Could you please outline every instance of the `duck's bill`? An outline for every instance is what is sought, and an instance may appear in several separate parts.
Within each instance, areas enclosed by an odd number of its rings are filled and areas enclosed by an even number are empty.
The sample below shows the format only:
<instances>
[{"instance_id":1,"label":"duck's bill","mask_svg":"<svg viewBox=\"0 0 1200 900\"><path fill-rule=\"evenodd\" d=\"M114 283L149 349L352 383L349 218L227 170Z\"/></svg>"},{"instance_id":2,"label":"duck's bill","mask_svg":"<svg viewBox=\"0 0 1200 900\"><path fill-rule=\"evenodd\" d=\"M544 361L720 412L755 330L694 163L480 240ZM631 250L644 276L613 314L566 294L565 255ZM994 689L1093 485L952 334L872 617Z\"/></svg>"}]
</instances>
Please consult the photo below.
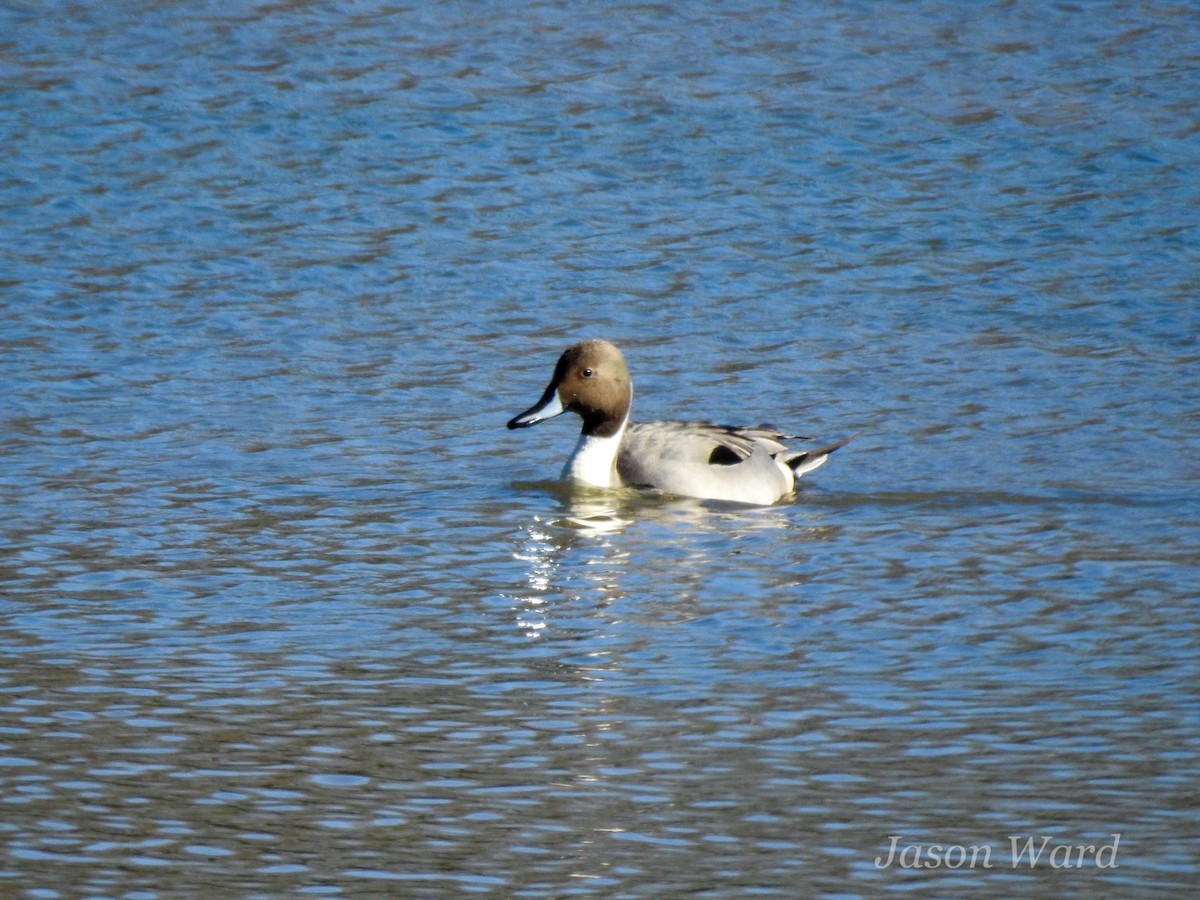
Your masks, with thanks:
<instances>
[{"instance_id":1,"label":"duck's bill","mask_svg":"<svg viewBox=\"0 0 1200 900\"><path fill-rule=\"evenodd\" d=\"M537 404L510 420L507 424L508 429L514 429L531 426L539 422L561 414L566 411L557 393L557 384L552 384Z\"/></svg>"}]
</instances>

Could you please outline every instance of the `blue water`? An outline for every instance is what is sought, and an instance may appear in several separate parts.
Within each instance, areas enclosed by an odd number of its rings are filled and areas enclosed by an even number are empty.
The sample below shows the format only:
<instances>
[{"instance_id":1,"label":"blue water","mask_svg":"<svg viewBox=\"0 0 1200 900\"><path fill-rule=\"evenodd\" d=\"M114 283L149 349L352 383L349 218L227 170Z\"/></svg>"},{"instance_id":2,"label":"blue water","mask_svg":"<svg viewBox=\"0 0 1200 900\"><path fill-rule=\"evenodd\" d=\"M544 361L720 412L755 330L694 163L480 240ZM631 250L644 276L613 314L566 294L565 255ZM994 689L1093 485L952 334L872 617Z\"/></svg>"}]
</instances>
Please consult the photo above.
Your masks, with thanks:
<instances>
[{"instance_id":1,"label":"blue water","mask_svg":"<svg viewBox=\"0 0 1200 900\"><path fill-rule=\"evenodd\" d=\"M1194 785L1200 773L1200 501L1200 181L1200 10L1162 3L914 3L494 4L7 3L0 19L0 499L0 893L12 897L415 896L566 897L1185 896L1200 862ZM862 435L803 481L796 501L763 509L641 496L579 496L555 481L575 437L566 418L510 434L503 422L538 399L565 345L595 335L620 343L634 372L636 416L771 423L823 439ZM1009 865L1010 835L1094 847L1121 835L1114 866ZM993 868L879 868L893 834L909 843L992 847Z\"/></svg>"}]
</instances>

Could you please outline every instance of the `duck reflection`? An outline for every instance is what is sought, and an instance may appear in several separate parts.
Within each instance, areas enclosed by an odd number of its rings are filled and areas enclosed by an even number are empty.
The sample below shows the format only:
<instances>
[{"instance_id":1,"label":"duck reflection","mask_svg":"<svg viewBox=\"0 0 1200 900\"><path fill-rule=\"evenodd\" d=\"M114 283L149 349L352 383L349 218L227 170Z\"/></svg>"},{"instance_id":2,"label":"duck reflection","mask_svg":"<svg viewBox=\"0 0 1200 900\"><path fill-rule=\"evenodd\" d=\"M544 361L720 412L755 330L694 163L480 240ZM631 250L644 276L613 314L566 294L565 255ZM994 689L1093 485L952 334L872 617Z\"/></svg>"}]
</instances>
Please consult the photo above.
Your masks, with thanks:
<instances>
[{"instance_id":1,"label":"duck reflection","mask_svg":"<svg viewBox=\"0 0 1200 900\"><path fill-rule=\"evenodd\" d=\"M765 508L622 490L598 491L554 484L549 486L558 499L558 510L532 516L512 554L525 565L524 585L510 595L519 628L532 638L542 635L549 624L548 601L566 601L572 608L560 610L560 624L569 629L571 619L580 612L578 601L587 601L591 611L604 608L647 586L646 582L672 580L681 613L688 608L688 599L705 587L688 574L710 572L712 557L729 551L729 543L742 540L759 531L797 528L785 507Z\"/></svg>"}]
</instances>

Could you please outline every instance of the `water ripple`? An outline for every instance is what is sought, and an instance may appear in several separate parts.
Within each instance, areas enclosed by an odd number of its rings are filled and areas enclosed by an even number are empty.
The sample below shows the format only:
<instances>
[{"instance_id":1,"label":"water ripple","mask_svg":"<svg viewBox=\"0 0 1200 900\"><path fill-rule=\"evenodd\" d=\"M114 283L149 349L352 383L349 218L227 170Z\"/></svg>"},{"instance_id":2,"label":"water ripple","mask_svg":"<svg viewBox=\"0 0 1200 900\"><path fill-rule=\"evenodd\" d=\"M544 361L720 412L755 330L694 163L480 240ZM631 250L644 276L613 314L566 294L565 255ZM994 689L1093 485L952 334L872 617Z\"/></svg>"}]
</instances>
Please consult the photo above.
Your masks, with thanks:
<instances>
[{"instance_id":1,"label":"water ripple","mask_svg":"<svg viewBox=\"0 0 1200 900\"><path fill-rule=\"evenodd\" d=\"M922 0L880 15L862 3L810 7L502 5L8 4L0 124L7 155L0 186L1 575L0 838L10 862L0 881L33 897L415 892L423 896L873 895L891 889L965 896L1035 896L1087 887L1123 897L1191 889L1200 711L1195 596L1197 378L1195 108L1196 11L1180 5L958 5ZM639 416L772 421L807 435L864 435L802 484L796 502L763 510L635 495L576 496L554 480L573 438L562 420L513 436L502 423L539 393L564 344L594 334L621 342L634 368ZM1002 859L1015 833L1091 845L1120 834L1119 868L879 869L890 840L990 847Z\"/></svg>"}]
</instances>

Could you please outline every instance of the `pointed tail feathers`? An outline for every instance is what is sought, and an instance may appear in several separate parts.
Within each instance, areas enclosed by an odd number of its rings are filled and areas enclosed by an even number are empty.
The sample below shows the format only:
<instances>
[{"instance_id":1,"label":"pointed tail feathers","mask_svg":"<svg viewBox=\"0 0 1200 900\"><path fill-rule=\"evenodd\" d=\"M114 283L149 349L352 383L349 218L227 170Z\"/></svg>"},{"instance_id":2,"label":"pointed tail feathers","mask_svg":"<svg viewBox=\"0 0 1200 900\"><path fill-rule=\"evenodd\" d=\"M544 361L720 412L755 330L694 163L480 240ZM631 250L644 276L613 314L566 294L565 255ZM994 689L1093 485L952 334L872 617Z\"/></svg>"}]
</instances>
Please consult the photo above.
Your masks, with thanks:
<instances>
[{"instance_id":1,"label":"pointed tail feathers","mask_svg":"<svg viewBox=\"0 0 1200 900\"><path fill-rule=\"evenodd\" d=\"M858 437L857 433L842 440L820 448L795 454L784 459L788 466L793 470L794 476L798 478L804 474L813 470L825 463L831 453Z\"/></svg>"}]
</instances>

